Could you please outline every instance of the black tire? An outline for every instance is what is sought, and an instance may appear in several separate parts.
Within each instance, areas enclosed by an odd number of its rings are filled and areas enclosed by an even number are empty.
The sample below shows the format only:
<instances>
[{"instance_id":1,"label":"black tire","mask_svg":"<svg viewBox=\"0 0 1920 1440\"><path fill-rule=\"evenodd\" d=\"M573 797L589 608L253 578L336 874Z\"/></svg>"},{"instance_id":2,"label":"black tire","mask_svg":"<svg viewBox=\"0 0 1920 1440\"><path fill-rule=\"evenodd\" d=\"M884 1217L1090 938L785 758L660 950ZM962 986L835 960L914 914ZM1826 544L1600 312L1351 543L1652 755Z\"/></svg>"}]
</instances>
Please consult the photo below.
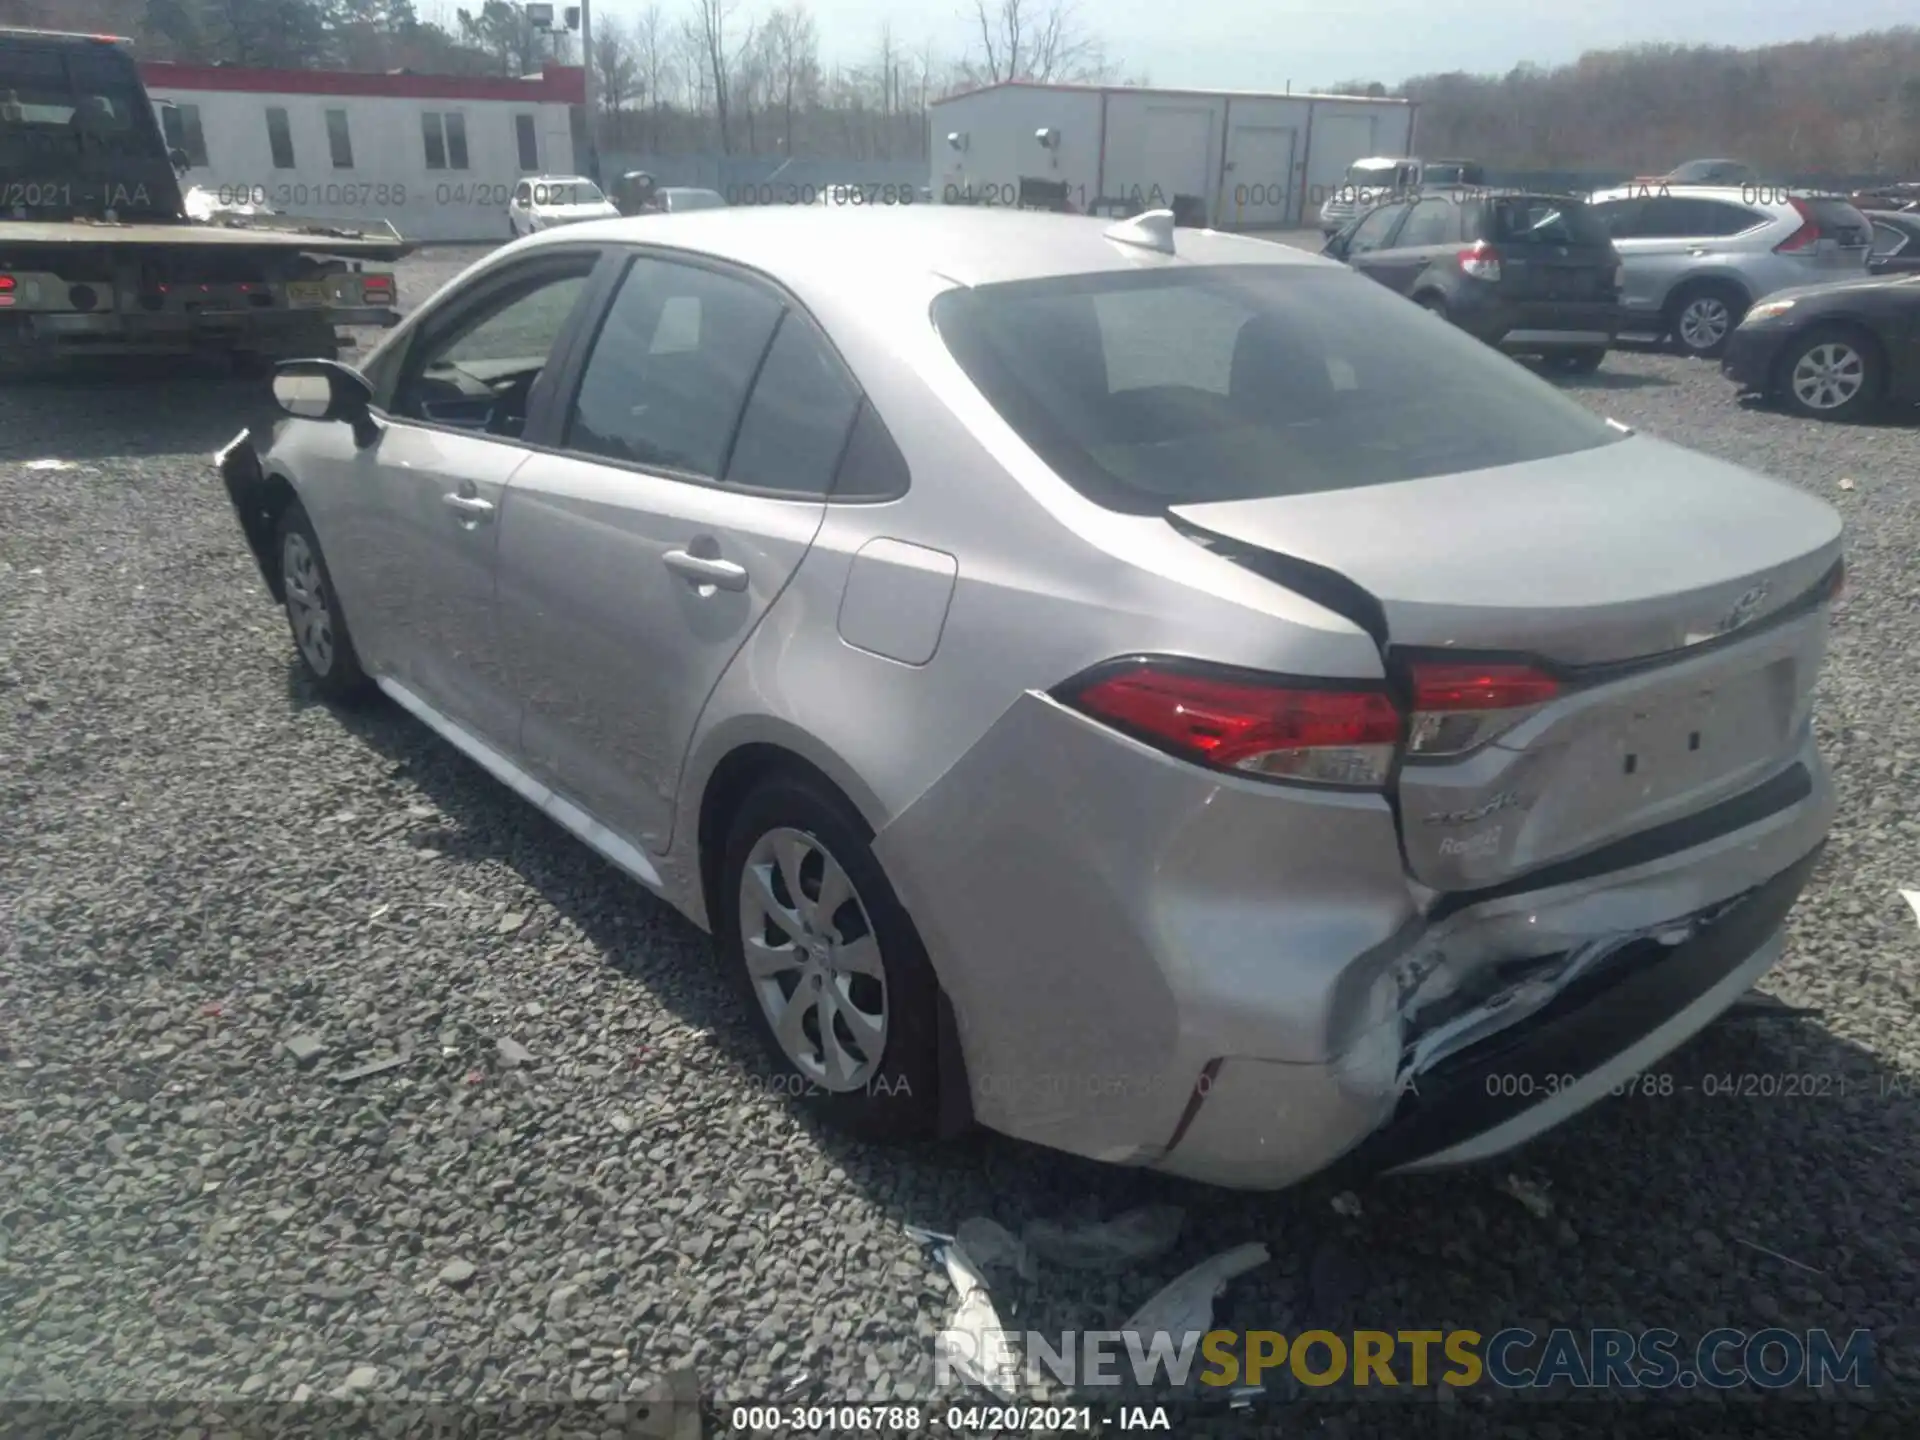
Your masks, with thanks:
<instances>
[{"instance_id":1,"label":"black tire","mask_svg":"<svg viewBox=\"0 0 1920 1440\"><path fill-rule=\"evenodd\" d=\"M1774 379L1775 392L1786 409L1799 416L1832 422L1852 422L1867 418L1879 407L1885 393L1886 368L1878 347L1866 334L1847 326L1816 326L1789 346L1779 360ZM1813 383L1797 389L1796 378L1803 361L1820 361L1822 349L1828 350L1824 366L1834 386L1853 380L1857 386L1846 398L1824 405L1816 402L1816 396L1837 394L1832 386Z\"/></svg>"},{"instance_id":2,"label":"black tire","mask_svg":"<svg viewBox=\"0 0 1920 1440\"><path fill-rule=\"evenodd\" d=\"M1591 347L1583 349L1560 351L1546 357L1549 367L1559 373L1575 375L1591 375L1600 369L1607 353L1606 347Z\"/></svg>"},{"instance_id":3,"label":"black tire","mask_svg":"<svg viewBox=\"0 0 1920 1440\"><path fill-rule=\"evenodd\" d=\"M308 515L297 500L291 500L285 508L275 529L273 561L279 568L283 590L282 605L298 657L312 684L325 699L350 706L368 699L375 688L361 666L318 539ZM308 608L300 604L292 580L304 573L313 577L306 586L322 608L326 643L319 643L320 620L315 621L316 630L307 630ZM301 551L312 559L310 568L302 564Z\"/></svg>"},{"instance_id":4,"label":"black tire","mask_svg":"<svg viewBox=\"0 0 1920 1440\"><path fill-rule=\"evenodd\" d=\"M939 987L919 935L871 849L871 832L852 805L819 778L797 773L776 775L758 785L742 802L726 832L711 924L721 960L771 1061L768 1089L798 1097L832 1126L869 1141L910 1142L933 1138L939 1127ZM770 985L791 998L808 981L802 974L789 972L756 981L749 971L743 927L743 884L750 860L763 840L782 830L798 832L836 861L852 885L856 900L837 907L835 929L842 939L857 939L862 912L878 949L885 1031L877 1061L855 1089L831 1088L787 1054L756 985ZM810 863L801 867L801 889L818 898L820 874ZM808 1047L827 1053L819 1037L820 1010L814 1007ZM783 880L774 879L775 898L790 894ZM864 1009L874 993L868 981Z\"/></svg>"},{"instance_id":5,"label":"black tire","mask_svg":"<svg viewBox=\"0 0 1920 1440\"><path fill-rule=\"evenodd\" d=\"M1697 282L1683 287L1670 298L1664 318L1673 344L1680 353L1697 358L1716 358L1724 351L1733 331L1744 317L1749 304L1745 296L1731 285L1717 282Z\"/></svg>"}]
</instances>

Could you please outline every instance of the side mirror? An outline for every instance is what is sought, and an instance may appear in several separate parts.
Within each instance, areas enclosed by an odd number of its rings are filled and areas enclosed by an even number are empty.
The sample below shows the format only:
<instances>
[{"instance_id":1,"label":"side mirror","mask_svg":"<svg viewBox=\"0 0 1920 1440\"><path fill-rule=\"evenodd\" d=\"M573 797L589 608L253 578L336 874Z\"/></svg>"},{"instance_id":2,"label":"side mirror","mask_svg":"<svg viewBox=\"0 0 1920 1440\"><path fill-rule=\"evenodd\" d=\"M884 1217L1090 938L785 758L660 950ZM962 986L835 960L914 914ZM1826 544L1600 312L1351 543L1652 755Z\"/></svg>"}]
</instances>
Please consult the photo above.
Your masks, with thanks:
<instances>
[{"instance_id":1,"label":"side mirror","mask_svg":"<svg viewBox=\"0 0 1920 1440\"><path fill-rule=\"evenodd\" d=\"M184 175L191 166L190 158L183 148L173 147L168 152L169 159L176 175Z\"/></svg>"},{"instance_id":2,"label":"side mirror","mask_svg":"<svg viewBox=\"0 0 1920 1440\"><path fill-rule=\"evenodd\" d=\"M281 409L294 418L344 422L352 426L357 445L366 446L379 436L371 415L372 390L368 381L357 370L333 360L295 359L281 362L276 368L272 382L274 397Z\"/></svg>"}]
</instances>

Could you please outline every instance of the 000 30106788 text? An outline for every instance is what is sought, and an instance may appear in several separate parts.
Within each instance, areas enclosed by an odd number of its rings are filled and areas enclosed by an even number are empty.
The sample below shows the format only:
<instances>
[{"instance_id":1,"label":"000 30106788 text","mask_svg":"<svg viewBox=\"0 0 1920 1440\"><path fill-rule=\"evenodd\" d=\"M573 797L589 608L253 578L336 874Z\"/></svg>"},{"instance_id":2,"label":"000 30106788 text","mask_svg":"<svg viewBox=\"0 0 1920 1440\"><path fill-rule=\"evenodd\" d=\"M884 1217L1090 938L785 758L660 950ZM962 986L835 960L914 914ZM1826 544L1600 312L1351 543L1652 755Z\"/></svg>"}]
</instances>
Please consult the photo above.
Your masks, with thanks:
<instances>
[{"instance_id":1,"label":"000 30106788 text","mask_svg":"<svg viewBox=\"0 0 1920 1440\"><path fill-rule=\"evenodd\" d=\"M493 209L506 207L513 195L513 182L440 182L431 186L395 181L304 183L277 181L269 183L222 183L197 187L220 207L256 206L277 209L316 207L351 210L381 210L410 206Z\"/></svg>"}]
</instances>

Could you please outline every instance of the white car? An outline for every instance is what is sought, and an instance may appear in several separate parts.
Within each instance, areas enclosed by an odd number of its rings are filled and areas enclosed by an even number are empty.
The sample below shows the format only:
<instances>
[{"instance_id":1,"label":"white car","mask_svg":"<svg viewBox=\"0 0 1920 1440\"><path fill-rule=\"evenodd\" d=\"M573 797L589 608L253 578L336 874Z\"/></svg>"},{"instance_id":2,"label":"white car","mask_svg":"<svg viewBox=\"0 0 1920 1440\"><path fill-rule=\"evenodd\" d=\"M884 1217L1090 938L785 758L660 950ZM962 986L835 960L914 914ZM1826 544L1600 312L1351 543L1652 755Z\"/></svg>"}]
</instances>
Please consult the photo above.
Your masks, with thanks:
<instances>
[{"instance_id":1,"label":"white car","mask_svg":"<svg viewBox=\"0 0 1920 1440\"><path fill-rule=\"evenodd\" d=\"M519 238L541 230L584 221L618 218L619 210L592 180L576 176L525 178L516 185L508 207L508 217L513 236Z\"/></svg>"}]
</instances>

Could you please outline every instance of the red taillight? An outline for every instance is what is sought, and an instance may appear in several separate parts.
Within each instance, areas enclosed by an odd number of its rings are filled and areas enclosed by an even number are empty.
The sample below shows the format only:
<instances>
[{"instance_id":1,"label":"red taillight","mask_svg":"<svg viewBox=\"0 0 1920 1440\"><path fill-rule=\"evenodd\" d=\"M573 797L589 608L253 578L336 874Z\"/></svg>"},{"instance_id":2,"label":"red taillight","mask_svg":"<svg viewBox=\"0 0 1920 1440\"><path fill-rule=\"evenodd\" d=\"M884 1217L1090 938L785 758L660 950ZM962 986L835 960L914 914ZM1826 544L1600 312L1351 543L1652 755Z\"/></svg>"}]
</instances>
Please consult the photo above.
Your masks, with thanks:
<instances>
[{"instance_id":1,"label":"red taillight","mask_svg":"<svg viewBox=\"0 0 1920 1440\"><path fill-rule=\"evenodd\" d=\"M1470 277L1490 281L1499 281L1501 273L1501 264L1498 252L1487 242L1483 240L1457 253L1457 261L1462 272Z\"/></svg>"},{"instance_id":2,"label":"red taillight","mask_svg":"<svg viewBox=\"0 0 1920 1440\"><path fill-rule=\"evenodd\" d=\"M1100 675L1064 697L1079 710L1175 755L1216 768L1308 783L1376 788L1386 782L1403 728L1402 718L1385 691L1348 686L1288 684L1214 673L1196 665L1141 660Z\"/></svg>"},{"instance_id":3,"label":"red taillight","mask_svg":"<svg viewBox=\"0 0 1920 1440\"><path fill-rule=\"evenodd\" d=\"M1557 697L1561 685L1554 677L1523 663L1497 663L1421 662L1411 666L1412 717L1407 748L1412 756L1456 755L1475 748L1511 728L1535 708Z\"/></svg>"},{"instance_id":4,"label":"red taillight","mask_svg":"<svg viewBox=\"0 0 1920 1440\"><path fill-rule=\"evenodd\" d=\"M1793 252L1812 248L1822 237L1821 227L1809 206L1797 198L1789 197L1788 202L1800 217L1803 223L1792 235L1775 247L1776 253Z\"/></svg>"},{"instance_id":5,"label":"red taillight","mask_svg":"<svg viewBox=\"0 0 1920 1440\"><path fill-rule=\"evenodd\" d=\"M363 299L369 303L388 303L394 298L394 282L390 276L367 276L362 281Z\"/></svg>"},{"instance_id":6,"label":"red taillight","mask_svg":"<svg viewBox=\"0 0 1920 1440\"><path fill-rule=\"evenodd\" d=\"M12 275L0 274L0 293L13 292L16 288L16 280Z\"/></svg>"}]
</instances>

